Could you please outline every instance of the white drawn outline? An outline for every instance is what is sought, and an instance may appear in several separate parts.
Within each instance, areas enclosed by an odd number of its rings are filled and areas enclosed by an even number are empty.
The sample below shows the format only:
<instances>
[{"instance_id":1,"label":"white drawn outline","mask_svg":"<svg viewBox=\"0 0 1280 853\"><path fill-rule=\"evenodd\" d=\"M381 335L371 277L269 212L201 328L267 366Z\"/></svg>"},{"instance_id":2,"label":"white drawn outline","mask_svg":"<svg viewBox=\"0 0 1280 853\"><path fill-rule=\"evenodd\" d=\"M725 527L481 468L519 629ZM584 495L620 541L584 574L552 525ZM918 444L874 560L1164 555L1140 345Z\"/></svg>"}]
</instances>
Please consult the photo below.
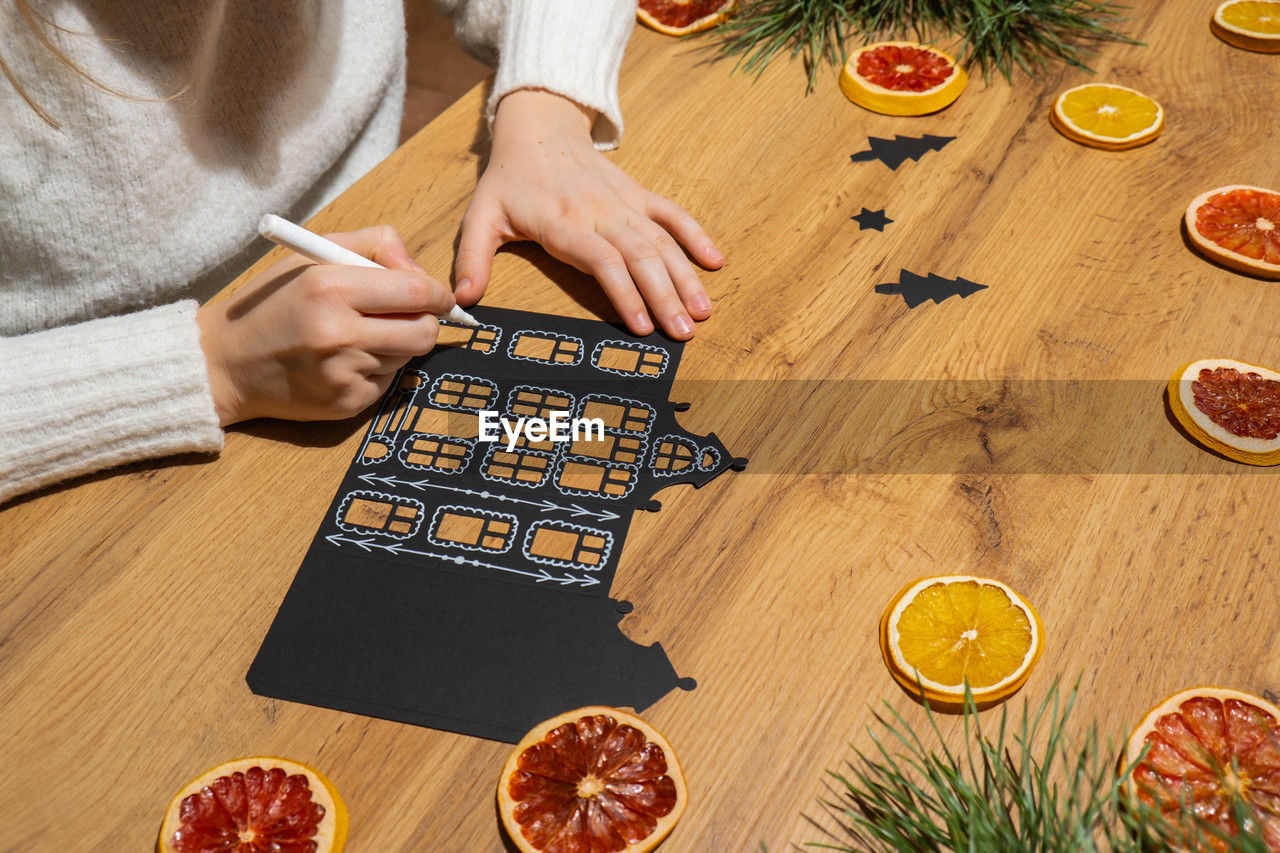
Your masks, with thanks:
<instances>
[{"instance_id":1,"label":"white drawn outline","mask_svg":"<svg viewBox=\"0 0 1280 853\"><path fill-rule=\"evenodd\" d=\"M612 532L556 520L538 520L533 523L526 532L522 548L523 557L535 562L556 567L580 569L591 571L601 571L608 563L613 543ZM531 553L531 546L537 531L543 528L599 536L604 540L600 563L593 565L572 560L546 557Z\"/></svg>"},{"instance_id":2,"label":"white drawn outline","mask_svg":"<svg viewBox=\"0 0 1280 853\"><path fill-rule=\"evenodd\" d=\"M461 474L466 468L472 457L476 440L428 433L412 433L404 440L399 453L399 460L407 468L415 470L428 470L447 475ZM443 444L459 445L465 448L464 454L460 457L449 456L445 458L458 460L459 465L455 468L449 468L436 465L426 465L409 461L408 456L411 452L426 452L413 449L411 444L420 439L427 439L436 440ZM436 459L440 459L440 454L437 450Z\"/></svg>"},{"instance_id":3,"label":"white drawn outline","mask_svg":"<svg viewBox=\"0 0 1280 853\"><path fill-rule=\"evenodd\" d=\"M529 488L537 488L547 482L546 474L537 482L501 477L489 474L487 469L493 461L493 456L499 452L506 453L505 444L494 442L480 464L479 472L482 477L491 481L511 485L517 485ZM557 454L550 452L528 449L516 449L510 453L524 455L531 455L548 460L548 465L545 471L550 474Z\"/></svg>"},{"instance_id":4,"label":"white drawn outline","mask_svg":"<svg viewBox=\"0 0 1280 853\"><path fill-rule=\"evenodd\" d=\"M513 333L507 350L508 357L531 361L536 363L564 367L576 366L582 359L585 346L583 340L578 337L530 329L523 329ZM573 361L569 362L550 360L518 355L515 352L516 346L523 335L529 335L552 339L563 342L575 342L579 345Z\"/></svg>"},{"instance_id":5,"label":"white drawn outline","mask_svg":"<svg viewBox=\"0 0 1280 853\"><path fill-rule=\"evenodd\" d=\"M620 405L627 409L635 406L649 411L644 430L632 430L624 426L612 427L606 425L605 430L615 434L624 434L643 436L647 435L653 424L657 414L655 405L632 399L624 398L601 394L589 394L582 397L579 402L575 417L584 418L587 404L591 402L599 402Z\"/></svg>"},{"instance_id":6,"label":"white drawn outline","mask_svg":"<svg viewBox=\"0 0 1280 853\"><path fill-rule=\"evenodd\" d=\"M580 495L609 500L619 500L627 496L633 489L638 479L639 471L637 465L616 462L566 454L559 458L555 467L554 475L551 481L556 488L566 495ZM621 494L616 494L561 485L559 481L565 467L571 462L614 470L628 470L632 475ZM602 480L602 485L608 481L607 477Z\"/></svg>"},{"instance_id":7,"label":"white drawn outline","mask_svg":"<svg viewBox=\"0 0 1280 853\"><path fill-rule=\"evenodd\" d=\"M367 465L379 464L385 460L394 457L394 451L397 435L406 428L404 424L394 431L375 431L375 425L386 415L388 424L393 413L403 405L407 409L413 402L417 394L426 384L430 378L427 374L417 370L405 368L396 376L393 389L382 397L378 410L370 422L363 441L357 455L360 464ZM386 445L391 452L377 459L365 459L365 451L369 442L377 440ZM416 389L401 389L401 383L406 375L416 375L422 380Z\"/></svg>"},{"instance_id":8,"label":"white drawn outline","mask_svg":"<svg viewBox=\"0 0 1280 853\"><path fill-rule=\"evenodd\" d=\"M397 556L404 554L411 554L458 565L469 565L532 578L536 583L553 582L563 586L578 585L584 587L594 586L600 583L600 578L589 575L579 577L571 574L556 576L540 568L534 571L478 561L462 555L440 554L407 548L401 543L388 544L369 539L355 539L346 537L340 534L332 534L324 538L336 547L341 547L345 544L353 545L368 553L375 549L386 551Z\"/></svg>"},{"instance_id":9,"label":"white drawn outline","mask_svg":"<svg viewBox=\"0 0 1280 853\"><path fill-rule=\"evenodd\" d=\"M459 382L468 386L474 384L485 386L494 391L489 400L489 406L496 402L500 395L499 390L495 382L483 378L460 374L442 374L433 383L428 394L429 407L461 412L474 413L480 411L485 407L477 408L443 403L436 400L437 393L441 391L442 384L447 381ZM456 394L460 397L470 396L465 393L446 391L447 394Z\"/></svg>"},{"instance_id":10,"label":"white drawn outline","mask_svg":"<svg viewBox=\"0 0 1280 853\"><path fill-rule=\"evenodd\" d=\"M530 385L515 385L508 390L506 403L503 414L512 418L521 417L527 417L522 415L516 415L513 410L513 406L517 403L516 396L521 392L531 392L545 396L550 395L555 395L567 398L569 404L563 409L549 409L549 411L564 411L566 415L571 414L576 403L575 395L561 390ZM543 410L547 406L539 406L539 411Z\"/></svg>"},{"instance_id":11,"label":"white drawn outline","mask_svg":"<svg viewBox=\"0 0 1280 853\"><path fill-rule=\"evenodd\" d=\"M619 340L604 340L597 345L592 354L591 365L597 369L607 371L615 374L650 379L658 378L665 372L670 361L669 353L664 348L638 342L631 342ZM658 368L657 373L642 373L637 370L632 371L606 367L599 364L599 358L606 346L612 346L617 348L635 352L646 351L662 354L662 361Z\"/></svg>"},{"instance_id":12,"label":"white drawn outline","mask_svg":"<svg viewBox=\"0 0 1280 853\"><path fill-rule=\"evenodd\" d=\"M652 453L649 463L649 468L655 476L664 477L670 477L698 470L700 458L697 445L690 439L673 434L668 434L654 440ZM683 446L689 450L691 454L688 465L678 470L670 467L664 470L658 468L656 464L662 444L669 441L678 446ZM674 463L676 459L673 452L668 462Z\"/></svg>"},{"instance_id":13,"label":"white drawn outline","mask_svg":"<svg viewBox=\"0 0 1280 853\"><path fill-rule=\"evenodd\" d=\"M472 351L484 356L489 356L498 350L502 335L502 331L500 327L488 324L480 324L474 327L461 323L451 321L441 318L439 325L459 328L472 331L472 337L467 344L460 345L454 344L438 344L438 346L456 349L464 349ZM495 335L488 350L480 349L472 345L475 340L475 334L482 330L494 331Z\"/></svg>"},{"instance_id":14,"label":"white drawn outline","mask_svg":"<svg viewBox=\"0 0 1280 853\"><path fill-rule=\"evenodd\" d=\"M509 550L519 528L519 524L516 516L487 509L457 505L442 505L437 508L427 532L427 538L436 545L458 548L471 551L480 551L491 554L504 553ZM508 522L510 526L503 548L497 549L478 544L470 545L437 537L438 526L447 511L469 516Z\"/></svg>"},{"instance_id":15,"label":"white drawn outline","mask_svg":"<svg viewBox=\"0 0 1280 853\"><path fill-rule=\"evenodd\" d=\"M419 500L379 492L356 490L345 495L335 517L335 522L340 529L355 533L378 534L404 540L412 537L417 531L425 511L425 505ZM411 506L417 509L417 516L411 520L392 516L389 520L399 520L410 524L411 528L408 533L400 533L387 530L377 530L366 526L349 523L343 520L346 511L352 501L357 498L366 499L377 499L381 502L390 503L394 506Z\"/></svg>"},{"instance_id":16,"label":"white drawn outline","mask_svg":"<svg viewBox=\"0 0 1280 853\"><path fill-rule=\"evenodd\" d=\"M701 471L711 470L717 466L721 460L721 456L718 450L713 447L709 446L702 449L697 459L697 465ZM704 465L702 458L705 455L710 455L713 461L708 465Z\"/></svg>"}]
</instances>

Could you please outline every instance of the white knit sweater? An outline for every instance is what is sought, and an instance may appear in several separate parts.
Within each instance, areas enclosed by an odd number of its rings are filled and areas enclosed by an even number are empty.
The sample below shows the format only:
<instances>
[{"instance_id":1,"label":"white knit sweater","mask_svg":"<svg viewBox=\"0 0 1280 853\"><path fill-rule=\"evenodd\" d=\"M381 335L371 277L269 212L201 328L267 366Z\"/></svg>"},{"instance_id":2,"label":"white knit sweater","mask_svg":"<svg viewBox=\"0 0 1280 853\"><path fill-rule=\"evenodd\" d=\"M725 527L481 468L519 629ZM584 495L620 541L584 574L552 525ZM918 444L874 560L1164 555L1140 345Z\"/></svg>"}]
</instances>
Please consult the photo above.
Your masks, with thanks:
<instances>
[{"instance_id":1,"label":"white knit sweater","mask_svg":"<svg viewBox=\"0 0 1280 853\"><path fill-rule=\"evenodd\" d=\"M334 0L305 4L248 0L137 0L129 3L54 4L48 13L67 33L47 28L48 36L93 78L140 101L101 91L62 65L36 40L11 3L0 4L0 55L33 98L62 125L53 130L0 78L0 501L62 479L139 459L178 452L215 452L223 446L195 321L195 308L266 250L254 231L260 214L273 211L303 221L395 148L405 88L403 0ZM612 147L622 131L616 89L618 67L634 18L634 0L436 0L457 18L459 38L475 52L500 60L487 115L504 94L521 87L546 87L600 112L593 134L599 147Z\"/></svg>"}]
</instances>

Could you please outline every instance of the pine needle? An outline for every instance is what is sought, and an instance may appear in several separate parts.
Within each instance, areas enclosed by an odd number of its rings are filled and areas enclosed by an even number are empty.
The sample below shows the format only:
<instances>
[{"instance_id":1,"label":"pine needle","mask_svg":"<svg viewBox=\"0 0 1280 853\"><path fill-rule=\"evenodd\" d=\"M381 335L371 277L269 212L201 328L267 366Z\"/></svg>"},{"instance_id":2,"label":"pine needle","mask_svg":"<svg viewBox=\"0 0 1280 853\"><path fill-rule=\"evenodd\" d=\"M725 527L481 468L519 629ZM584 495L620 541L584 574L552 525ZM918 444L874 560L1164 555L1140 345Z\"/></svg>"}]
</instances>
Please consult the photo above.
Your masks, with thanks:
<instances>
[{"instance_id":1,"label":"pine needle","mask_svg":"<svg viewBox=\"0 0 1280 853\"><path fill-rule=\"evenodd\" d=\"M1242 802L1236 803L1236 825L1252 829L1228 839L1218 828L1195 822L1188 809L1184 821L1163 819L1149 807L1126 800L1121 784L1134 767L1117 772L1112 744L1102 745L1095 725L1079 733L1067 724L1078 692L1078 682L1064 698L1055 682L1038 708L1025 704L1015 721L1003 705L995 722L981 718L968 692L962 720L963 743L956 750L948 747L939 718L926 706L927 725L918 734L900 713L888 706L869 730L875 749L856 752L843 772L829 771L834 798L820 801L838 828L827 832L830 842L809 842L806 846L837 851L951 851L969 853L1134 853L1175 848L1196 850L1213 848L1236 853L1264 853L1267 849Z\"/></svg>"},{"instance_id":2,"label":"pine needle","mask_svg":"<svg viewBox=\"0 0 1280 853\"><path fill-rule=\"evenodd\" d=\"M801 57L808 81L807 91L813 91L821 67L842 65L846 57L845 44L855 37L865 43L886 38L912 38L919 41L954 36L960 40L958 62L981 71L986 80L996 71L1011 82L1016 68L1034 77L1054 60L1087 70L1086 56L1099 42L1139 43L1112 28L1120 21L1120 7L1111 0L743 0L737 15L712 32L720 36L719 55L737 58L735 69L758 76L780 52Z\"/></svg>"}]
</instances>

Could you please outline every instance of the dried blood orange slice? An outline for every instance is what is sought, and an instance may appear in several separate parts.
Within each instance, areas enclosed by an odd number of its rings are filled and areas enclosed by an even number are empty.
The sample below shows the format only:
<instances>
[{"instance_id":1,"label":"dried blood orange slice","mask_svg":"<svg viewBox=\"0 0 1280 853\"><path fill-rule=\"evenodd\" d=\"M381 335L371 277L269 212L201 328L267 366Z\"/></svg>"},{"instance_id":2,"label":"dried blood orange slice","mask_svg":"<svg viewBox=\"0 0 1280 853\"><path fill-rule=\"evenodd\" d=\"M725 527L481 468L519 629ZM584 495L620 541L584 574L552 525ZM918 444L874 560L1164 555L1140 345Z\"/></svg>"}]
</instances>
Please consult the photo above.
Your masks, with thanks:
<instances>
[{"instance_id":1,"label":"dried blood orange slice","mask_svg":"<svg viewBox=\"0 0 1280 853\"><path fill-rule=\"evenodd\" d=\"M1001 581L961 575L925 578L904 586L883 613L880 628L880 642L883 658L895 680L914 695L945 709L956 709L963 704L967 682L977 705L988 706L1013 695L1024 683L1043 650L1043 628L1036 612L1022 597Z\"/></svg>"},{"instance_id":2,"label":"dried blood orange slice","mask_svg":"<svg viewBox=\"0 0 1280 853\"><path fill-rule=\"evenodd\" d=\"M1236 47L1261 52L1280 52L1280 0L1229 0L1217 8L1211 20L1211 29L1219 38Z\"/></svg>"},{"instance_id":3,"label":"dried blood orange slice","mask_svg":"<svg viewBox=\"0 0 1280 853\"><path fill-rule=\"evenodd\" d=\"M157 846L159 853L338 853L345 845L348 823L347 809L336 789L323 774L301 763L274 757L252 757L230 761L212 768L187 784L171 801L163 823Z\"/></svg>"},{"instance_id":4,"label":"dried blood orange slice","mask_svg":"<svg viewBox=\"0 0 1280 853\"><path fill-rule=\"evenodd\" d=\"M1085 145L1106 150L1123 150L1147 144L1158 137L1163 127L1164 113L1160 104L1146 95L1128 87L1112 84L1089 83L1068 89L1057 98L1050 114L1051 122L1057 130L1072 140Z\"/></svg>"},{"instance_id":5,"label":"dried blood orange slice","mask_svg":"<svg viewBox=\"0 0 1280 853\"><path fill-rule=\"evenodd\" d=\"M1202 687L1179 692L1152 709L1129 737L1123 767L1134 767L1126 788L1131 802L1159 824L1163 820L1168 842L1181 849L1227 850L1240 829L1235 821L1240 806L1270 851L1280 853L1280 709L1256 696L1225 688Z\"/></svg>"},{"instance_id":6,"label":"dried blood orange slice","mask_svg":"<svg viewBox=\"0 0 1280 853\"><path fill-rule=\"evenodd\" d=\"M1180 424L1201 444L1232 459L1254 465L1280 465L1280 372L1230 359L1213 358L1199 360L1183 366L1171 379L1168 386L1170 408Z\"/></svg>"},{"instance_id":7,"label":"dried blood orange slice","mask_svg":"<svg viewBox=\"0 0 1280 853\"><path fill-rule=\"evenodd\" d=\"M503 769L496 794L503 824L519 849L525 853L640 853L655 848L678 822L687 802L687 791L677 757L666 739L638 717L610 707L587 707L557 716L536 726L513 750Z\"/></svg>"},{"instance_id":8,"label":"dried blood orange slice","mask_svg":"<svg viewBox=\"0 0 1280 853\"><path fill-rule=\"evenodd\" d=\"M949 55L932 47L909 42L882 42L861 47L849 56L840 74L840 86L845 95L856 104L874 112L898 116L913 116L935 112L948 106L961 94L967 82L967 75Z\"/></svg>"},{"instance_id":9,"label":"dried blood orange slice","mask_svg":"<svg viewBox=\"0 0 1280 853\"><path fill-rule=\"evenodd\" d=\"M1188 235L1198 251L1232 269L1271 279L1280 278L1280 192L1244 185L1230 185L1211 190L1196 197L1188 206L1184 220Z\"/></svg>"},{"instance_id":10,"label":"dried blood orange slice","mask_svg":"<svg viewBox=\"0 0 1280 853\"><path fill-rule=\"evenodd\" d=\"M638 0L637 17L640 22L653 29L668 35L682 36L707 29L721 23L735 8L737 0Z\"/></svg>"}]
</instances>

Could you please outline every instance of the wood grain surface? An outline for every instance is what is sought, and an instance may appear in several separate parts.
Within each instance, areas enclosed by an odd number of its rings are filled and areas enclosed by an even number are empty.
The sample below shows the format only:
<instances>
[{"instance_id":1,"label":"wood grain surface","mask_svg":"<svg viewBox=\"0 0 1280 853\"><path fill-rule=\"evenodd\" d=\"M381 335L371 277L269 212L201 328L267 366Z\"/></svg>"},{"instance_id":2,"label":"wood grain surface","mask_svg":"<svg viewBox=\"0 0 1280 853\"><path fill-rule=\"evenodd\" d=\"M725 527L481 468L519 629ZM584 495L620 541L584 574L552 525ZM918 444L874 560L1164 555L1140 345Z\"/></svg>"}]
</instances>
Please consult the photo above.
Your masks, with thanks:
<instances>
[{"instance_id":1,"label":"wood grain surface","mask_svg":"<svg viewBox=\"0 0 1280 853\"><path fill-rule=\"evenodd\" d=\"M1179 434L1164 411L1163 382L1183 362L1215 355L1280 367L1280 286L1221 269L1189 250L1178 226L1188 201L1225 183L1280 187L1277 57L1234 50L1209 34L1211 4L1142 0L1127 26L1146 46L1106 45L1096 59L1097 79L1131 85L1161 100L1168 117L1156 143L1120 154L1082 148L1054 132L1046 116L1057 92L1093 77L1061 67L1036 80L975 82L946 112L913 120L872 115L846 102L829 73L807 98L799 65L779 60L755 83L693 43L636 31L621 76L627 135L614 160L642 183L689 208L716 238L730 261L704 278L717 307L685 351L674 398L693 403L681 422L753 460L748 472L662 493L663 511L635 516L612 593L636 604L621 626L638 643L662 642L678 672L698 679L697 690L670 694L645 714L679 749L692 803L663 851L777 850L821 838L824 773L871 743L866 728L882 701L918 722L922 714L882 666L874 630L883 607L903 583L926 574L973 573L1006 580L1038 607L1048 634L1045 655L1013 707L1042 697L1055 678L1081 679L1080 715L1120 738L1154 702L1183 687L1210 682L1267 695L1280 688L1276 523L1280 477L1208 454ZM332 424L253 423L230 430L221 457L166 460L99 475L14 502L0 512L0 803L0 849L17 851L150 850L170 795L206 767L239 755L279 754L322 767L348 800L352 851L503 851L492 795L506 745L253 696L243 677L357 445L363 420ZM312 222L321 231L394 223L425 268L447 276L457 228L478 171L482 90L473 90ZM594 282L527 245L499 256L487 304L615 320ZM873 292L903 268L989 284L981 293L907 310L901 298ZM955 135L954 143L897 169L848 159L874 136ZM881 234L849 221L864 205L894 220Z\"/></svg>"}]
</instances>

